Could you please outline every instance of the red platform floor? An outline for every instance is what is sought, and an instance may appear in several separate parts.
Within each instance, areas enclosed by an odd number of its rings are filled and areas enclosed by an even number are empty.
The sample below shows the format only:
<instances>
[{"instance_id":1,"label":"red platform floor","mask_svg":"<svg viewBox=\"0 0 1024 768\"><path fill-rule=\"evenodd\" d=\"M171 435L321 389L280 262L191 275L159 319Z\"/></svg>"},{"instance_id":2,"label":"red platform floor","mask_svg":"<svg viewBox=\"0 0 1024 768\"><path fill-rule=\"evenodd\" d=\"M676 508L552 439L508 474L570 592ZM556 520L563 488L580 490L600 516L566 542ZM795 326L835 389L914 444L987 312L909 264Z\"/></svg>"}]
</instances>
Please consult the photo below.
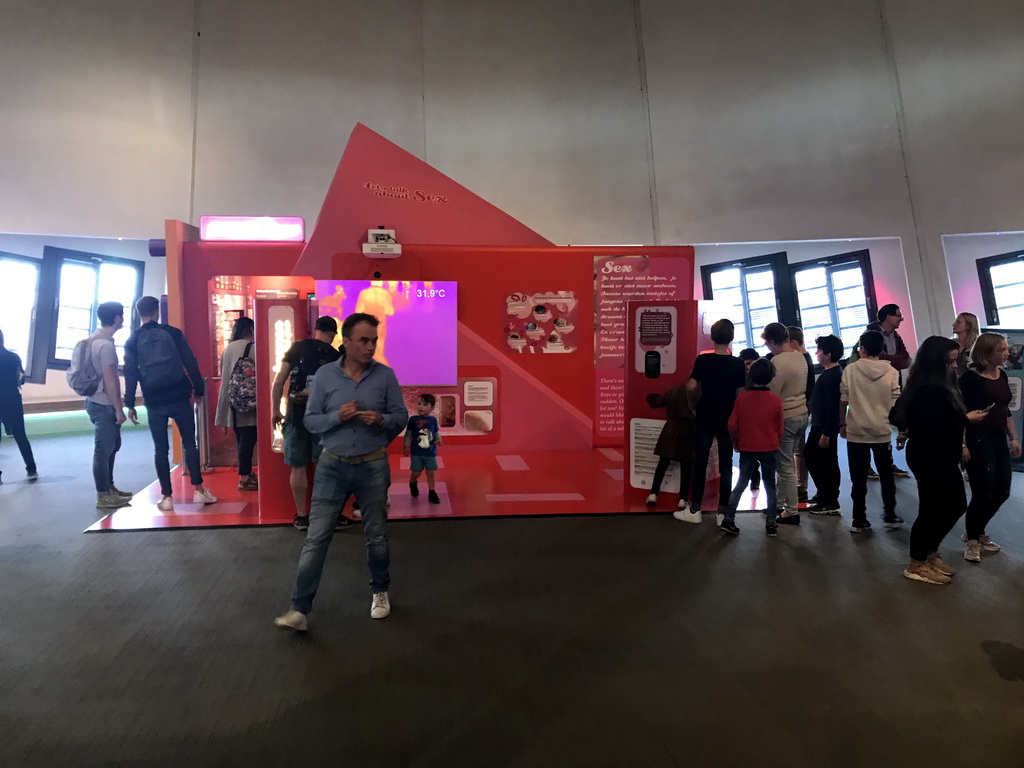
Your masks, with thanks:
<instances>
[{"instance_id":1,"label":"red platform floor","mask_svg":"<svg viewBox=\"0 0 1024 768\"><path fill-rule=\"evenodd\" d=\"M408 458L391 456L393 484L390 489L389 520L472 517L612 514L674 511L678 496L662 492L657 507L647 507L640 492L628 503L623 496L624 461L621 451L607 448L576 452L530 452L503 456L463 453L440 456L436 487L442 503L433 505L427 502L425 476L419 478L420 497L411 498L408 483ZM219 499L215 505L192 504L192 487L179 466L172 470L175 510L165 513L156 508L161 495L156 481L134 496L129 506L116 510L89 527L85 532L131 531L184 528L290 525L295 512L291 506L260 510L256 492L237 490L237 474L234 467L219 467L203 473L206 486ZM746 492L738 507L743 512L765 507L764 494Z\"/></svg>"}]
</instances>

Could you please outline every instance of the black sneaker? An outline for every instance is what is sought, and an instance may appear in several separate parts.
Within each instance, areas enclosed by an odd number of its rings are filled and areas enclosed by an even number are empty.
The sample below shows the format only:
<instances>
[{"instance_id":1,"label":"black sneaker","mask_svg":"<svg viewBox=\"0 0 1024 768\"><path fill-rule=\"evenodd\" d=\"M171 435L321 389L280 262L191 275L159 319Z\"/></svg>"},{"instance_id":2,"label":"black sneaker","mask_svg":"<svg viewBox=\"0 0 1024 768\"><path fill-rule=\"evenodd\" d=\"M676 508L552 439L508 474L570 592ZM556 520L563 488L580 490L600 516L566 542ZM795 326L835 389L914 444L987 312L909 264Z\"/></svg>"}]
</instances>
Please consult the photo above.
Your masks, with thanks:
<instances>
[{"instance_id":1,"label":"black sneaker","mask_svg":"<svg viewBox=\"0 0 1024 768\"><path fill-rule=\"evenodd\" d=\"M293 520L293 525L296 529L301 530L307 530L309 526L309 516L304 516L296 515Z\"/></svg>"},{"instance_id":2,"label":"black sneaker","mask_svg":"<svg viewBox=\"0 0 1024 768\"><path fill-rule=\"evenodd\" d=\"M349 518L343 514L339 516L334 529L337 532L352 526L355 524L355 521Z\"/></svg>"},{"instance_id":3,"label":"black sneaker","mask_svg":"<svg viewBox=\"0 0 1024 768\"><path fill-rule=\"evenodd\" d=\"M905 521L900 517L894 513L892 514L883 516L883 526L890 529L899 528Z\"/></svg>"},{"instance_id":4,"label":"black sneaker","mask_svg":"<svg viewBox=\"0 0 1024 768\"><path fill-rule=\"evenodd\" d=\"M428 490L428 499L429 503L434 504L440 504L441 500L435 490Z\"/></svg>"},{"instance_id":5,"label":"black sneaker","mask_svg":"<svg viewBox=\"0 0 1024 768\"><path fill-rule=\"evenodd\" d=\"M411 481L409 484L410 493L411 497L416 498L419 494L418 486L417 482Z\"/></svg>"},{"instance_id":6,"label":"black sneaker","mask_svg":"<svg viewBox=\"0 0 1024 768\"><path fill-rule=\"evenodd\" d=\"M767 522L765 528L767 537L776 537L778 533L778 528L775 523Z\"/></svg>"},{"instance_id":7,"label":"black sneaker","mask_svg":"<svg viewBox=\"0 0 1024 768\"><path fill-rule=\"evenodd\" d=\"M839 505L837 503L819 502L809 506L806 511L809 511L812 515L823 516L838 516L841 512Z\"/></svg>"},{"instance_id":8,"label":"black sneaker","mask_svg":"<svg viewBox=\"0 0 1024 768\"><path fill-rule=\"evenodd\" d=\"M858 522L856 520L851 526L851 533L861 533L865 532L870 531L872 527L870 522L866 520Z\"/></svg>"},{"instance_id":9,"label":"black sneaker","mask_svg":"<svg viewBox=\"0 0 1024 768\"><path fill-rule=\"evenodd\" d=\"M777 524L782 525L800 525L800 514L784 515L779 514L776 519Z\"/></svg>"},{"instance_id":10,"label":"black sneaker","mask_svg":"<svg viewBox=\"0 0 1024 768\"><path fill-rule=\"evenodd\" d=\"M741 532L733 520L726 519L722 521L719 527L723 532L733 535L737 535Z\"/></svg>"},{"instance_id":11,"label":"black sneaker","mask_svg":"<svg viewBox=\"0 0 1024 768\"><path fill-rule=\"evenodd\" d=\"M904 477L908 477L910 473L906 470L901 468L894 464L892 467L893 476L902 478Z\"/></svg>"},{"instance_id":12,"label":"black sneaker","mask_svg":"<svg viewBox=\"0 0 1024 768\"><path fill-rule=\"evenodd\" d=\"M867 478L871 480L878 480L879 478L877 473L873 469L869 467L867 475Z\"/></svg>"}]
</instances>

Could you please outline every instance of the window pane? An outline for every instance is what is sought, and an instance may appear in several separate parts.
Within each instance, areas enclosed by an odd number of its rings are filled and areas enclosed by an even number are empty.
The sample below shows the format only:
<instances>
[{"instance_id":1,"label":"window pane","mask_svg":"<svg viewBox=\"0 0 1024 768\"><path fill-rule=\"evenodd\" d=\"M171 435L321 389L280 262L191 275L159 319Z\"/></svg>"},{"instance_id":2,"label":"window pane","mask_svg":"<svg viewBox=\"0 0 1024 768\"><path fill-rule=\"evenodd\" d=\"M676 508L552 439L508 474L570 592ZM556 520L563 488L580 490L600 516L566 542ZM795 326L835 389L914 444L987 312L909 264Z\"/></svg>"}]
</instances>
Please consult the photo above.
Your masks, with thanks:
<instances>
[{"instance_id":1,"label":"window pane","mask_svg":"<svg viewBox=\"0 0 1024 768\"><path fill-rule=\"evenodd\" d=\"M860 265L836 269L832 273L833 288L837 291L848 288L859 288L863 293L863 275Z\"/></svg>"},{"instance_id":2,"label":"window pane","mask_svg":"<svg viewBox=\"0 0 1024 768\"><path fill-rule=\"evenodd\" d=\"M137 289L138 270L133 266L115 263L101 263L99 270L99 280L97 295L98 302L115 301L120 302L125 308L125 318L124 327L114 335L114 339L119 361L123 363L124 357L124 345L131 332L131 324L132 308L139 297L136 295Z\"/></svg>"},{"instance_id":3,"label":"window pane","mask_svg":"<svg viewBox=\"0 0 1024 768\"><path fill-rule=\"evenodd\" d=\"M800 269L796 274L796 282L798 291L803 291L818 287L825 287L826 283L826 271L824 267Z\"/></svg>"},{"instance_id":4,"label":"window pane","mask_svg":"<svg viewBox=\"0 0 1024 768\"><path fill-rule=\"evenodd\" d=\"M6 348L18 354L26 373L30 373L32 332L35 318L39 276L39 265L28 261L0 258L0 327L4 334Z\"/></svg>"},{"instance_id":5,"label":"window pane","mask_svg":"<svg viewBox=\"0 0 1024 768\"><path fill-rule=\"evenodd\" d=\"M72 349L77 341L90 335L96 329L95 311L96 269L93 264L69 261L65 261L61 264L57 322L55 359L70 359Z\"/></svg>"},{"instance_id":6,"label":"window pane","mask_svg":"<svg viewBox=\"0 0 1024 768\"><path fill-rule=\"evenodd\" d=\"M989 272L993 287L1008 285L1020 284L1024 283L1024 262L1020 261L1015 261L1010 263L993 266L989 268Z\"/></svg>"},{"instance_id":7,"label":"window pane","mask_svg":"<svg viewBox=\"0 0 1024 768\"><path fill-rule=\"evenodd\" d=\"M718 300L718 292L723 289L732 288L738 288L740 283L740 272L739 268L730 268L713 271L711 275L711 285L714 299Z\"/></svg>"}]
</instances>

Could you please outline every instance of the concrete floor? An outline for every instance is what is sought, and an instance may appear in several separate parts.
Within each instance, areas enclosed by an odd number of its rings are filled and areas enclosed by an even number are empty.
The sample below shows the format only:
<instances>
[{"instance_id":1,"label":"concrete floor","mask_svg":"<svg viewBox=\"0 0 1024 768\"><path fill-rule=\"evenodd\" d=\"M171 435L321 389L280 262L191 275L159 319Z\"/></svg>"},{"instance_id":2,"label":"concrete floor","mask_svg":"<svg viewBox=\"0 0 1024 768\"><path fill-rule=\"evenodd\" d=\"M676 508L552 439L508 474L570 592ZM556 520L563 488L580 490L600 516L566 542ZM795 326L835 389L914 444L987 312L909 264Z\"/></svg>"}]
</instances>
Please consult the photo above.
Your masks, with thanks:
<instances>
[{"instance_id":1,"label":"concrete floor","mask_svg":"<svg viewBox=\"0 0 1024 768\"><path fill-rule=\"evenodd\" d=\"M344 765L349 766L1014 766L1024 764L1024 614L1021 609L1024 526L1018 477L1012 497L989 530L1005 549L976 566L960 559L959 526L946 544L947 560L961 570L950 587L931 586L903 580L909 530L853 537L846 518L812 519L768 541L757 515L741 515L739 538L722 538L709 516L701 527L679 523L666 515L400 522L392 525L392 617L371 621L362 540L355 528L336 537L306 638L278 632L269 621L286 607L302 534L286 528L81 534L100 515L92 506L89 436L36 440L41 481L23 483L13 440L0 445L0 718L0 764L14 766ZM127 433L115 477L122 488L136 491L152 481L149 435ZM910 522L917 506L914 481L898 482L900 511Z\"/></svg>"}]
</instances>

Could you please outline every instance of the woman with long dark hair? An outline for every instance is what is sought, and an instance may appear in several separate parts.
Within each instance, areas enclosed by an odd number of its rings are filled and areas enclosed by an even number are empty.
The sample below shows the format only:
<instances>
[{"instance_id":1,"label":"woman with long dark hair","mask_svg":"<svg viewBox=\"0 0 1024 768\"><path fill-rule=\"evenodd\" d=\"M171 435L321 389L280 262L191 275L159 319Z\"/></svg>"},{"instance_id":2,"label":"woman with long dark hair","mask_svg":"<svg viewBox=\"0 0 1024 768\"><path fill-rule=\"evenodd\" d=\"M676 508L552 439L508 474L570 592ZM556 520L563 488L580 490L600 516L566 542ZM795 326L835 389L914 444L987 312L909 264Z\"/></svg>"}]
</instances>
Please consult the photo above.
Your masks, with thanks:
<instances>
[{"instance_id":1,"label":"woman with long dark hair","mask_svg":"<svg viewBox=\"0 0 1024 768\"><path fill-rule=\"evenodd\" d=\"M241 411L232 406L230 396L232 375L239 360L245 358L254 361L256 356L253 350L254 322L251 318L242 316L235 320L230 342L225 348L221 362L221 382L216 411L215 424L226 428L231 427L235 434L238 459L239 490L258 491L258 479L253 470L252 461L257 438L257 419L255 410Z\"/></svg>"},{"instance_id":2,"label":"woman with long dark hair","mask_svg":"<svg viewBox=\"0 0 1024 768\"><path fill-rule=\"evenodd\" d=\"M966 510L967 502L959 464L964 455L963 446L965 430L969 423L981 421L986 415L982 410L967 412L954 379L959 348L955 340L933 336L926 339L919 348L907 384L893 410L892 421L900 430L897 447L907 446L907 460L918 486L919 510L910 535L910 563L902 573L906 578L932 584L948 584L955 572L938 554L939 545Z\"/></svg>"},{"instance_id":3,"label":"woman with long dark hair","mask_svg":"<svg viewBox=\"0 0 1024 768\"><path fill-rule=\"evenodd\" d=\"M986 532L987 525L1009 496L1011 485L1011 458L1021 457L1021 446L1008 408L1012 397L1007 375L1001 368L1005 365L1009 355L1006 339L999 334L982 333L972 348L970 369L959 379L959 386L967 408L986 410L985 418L967 428L965 446L969 453L967 471L972 493L971 502L967 509L964 558L971 562L980 562L982 551L996 553L1001 549Z\"/></svg>"}]
</instances>

